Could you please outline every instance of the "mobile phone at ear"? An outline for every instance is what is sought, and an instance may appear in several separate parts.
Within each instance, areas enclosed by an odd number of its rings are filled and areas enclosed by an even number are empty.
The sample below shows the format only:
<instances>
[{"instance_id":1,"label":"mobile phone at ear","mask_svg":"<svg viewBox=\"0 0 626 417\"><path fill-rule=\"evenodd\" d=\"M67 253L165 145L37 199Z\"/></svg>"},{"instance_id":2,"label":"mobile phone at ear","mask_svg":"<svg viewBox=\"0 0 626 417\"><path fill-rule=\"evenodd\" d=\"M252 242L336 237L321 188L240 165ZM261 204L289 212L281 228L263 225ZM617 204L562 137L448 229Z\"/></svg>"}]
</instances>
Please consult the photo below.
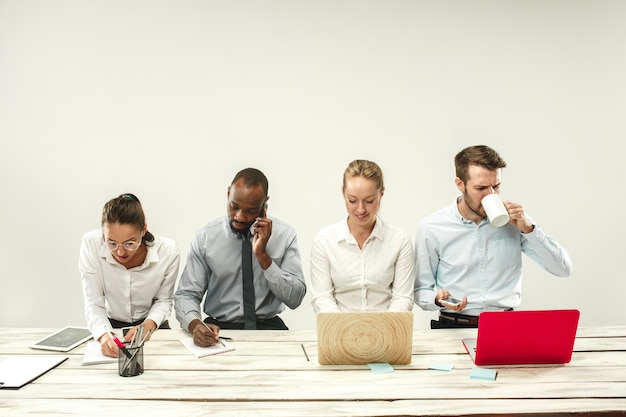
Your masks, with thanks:
<instances>
[{"instance_id":1,"label":"mobile phone at ear","mask_svg":"<svg viewBox=\"0 0 626 417\"><path fill-rule=\"evenodd\" d=\"M260 212L258 217L266 217L266 213L268 206L265 202Z\"/></svg>"}]
</instances>

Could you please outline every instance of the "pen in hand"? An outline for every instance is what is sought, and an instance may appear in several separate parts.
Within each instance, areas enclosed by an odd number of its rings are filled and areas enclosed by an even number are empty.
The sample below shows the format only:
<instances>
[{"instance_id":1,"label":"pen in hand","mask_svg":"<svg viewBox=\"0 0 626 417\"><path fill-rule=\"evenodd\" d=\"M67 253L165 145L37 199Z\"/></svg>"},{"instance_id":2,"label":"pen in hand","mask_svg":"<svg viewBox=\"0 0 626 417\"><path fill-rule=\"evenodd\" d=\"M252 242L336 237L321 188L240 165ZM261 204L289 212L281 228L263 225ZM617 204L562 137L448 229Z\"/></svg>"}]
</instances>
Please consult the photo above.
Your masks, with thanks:
<instances>
[{"instance_id":1,"label":"pen in hand","mask_svg":"<svg viewBox=\"0 0 626 417\"><path fill-rule=\"evenodd\" d=\"M212 329L196 314L195 315L195 316L209 332L213 335L215 339L217 339L220 344L224 347L226 347L224 343L221 339L222 338L218 337Z\"/></svg>"},{"instance_id":2,"label":"pen in hand","mask_svg":"<svg viewBox=\"0 0 626 417\"><path fill-rule=\"evenodd\" d=\"M110 332L109 331L109 335L111 338L116 344L121 351L129 358L133 357L132 356L132 355L126 348L122 342L115 336Z\"/></svg>"}]
</instances>

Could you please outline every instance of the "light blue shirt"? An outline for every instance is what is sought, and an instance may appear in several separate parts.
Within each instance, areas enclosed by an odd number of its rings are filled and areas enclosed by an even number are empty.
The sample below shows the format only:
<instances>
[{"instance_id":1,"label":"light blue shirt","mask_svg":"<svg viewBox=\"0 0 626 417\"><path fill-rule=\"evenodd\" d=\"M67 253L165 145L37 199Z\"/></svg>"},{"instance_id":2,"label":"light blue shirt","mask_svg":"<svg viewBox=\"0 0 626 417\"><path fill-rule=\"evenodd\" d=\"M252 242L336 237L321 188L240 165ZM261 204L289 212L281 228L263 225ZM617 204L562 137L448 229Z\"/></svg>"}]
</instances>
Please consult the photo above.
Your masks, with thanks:
<instances>
[{"instance_id":1,"label":"light blue shirt","mask_svg":"<svg viewBox=\"0 0 626 417\"><path fill-rule=\"evenodd\" d=\"M446 289L456 298L461 299L467 295L468 303L462 314L477 315L486 310L500 310L518 307L521 301L522 267L522 252L527 255L548 272L557 276L570 276L572 269L572 263L568 253L557 241L547 235L529 218L535 226L531 233L522 234L520 230L510 223L499 228L492 226L488 219L483 219L478 225L462 217L455 201L452 205L436 212L423 220L419 225L416 238L416 262L417 276L415 288L415 302L424 310L441 310L434 302L437 289Z\"/></svg>"},{"instance_id":2,"label":"light blue shirt","mask_svg":"<svg viewBox=\"0 0 626 417\"><path fill-rule=\"evenodd\" d=\"M206 292L203 310L207 315L224 322L243 322L242 247L241 237L230 229L228 216L223 216L211 222L196 232L192 240L189 255L175 294L175 304L176 318L184 329L188 329L189 322L200 316L200 304ZM292 227L272 216L272 232L265 250L273 262L267 270L263 270L254 254L252 257L257 319L273 318L284 310L286 305L293 310L300 305L306 292L306 286L303 274L296 233Z\"/></svg>"}]
</instances>

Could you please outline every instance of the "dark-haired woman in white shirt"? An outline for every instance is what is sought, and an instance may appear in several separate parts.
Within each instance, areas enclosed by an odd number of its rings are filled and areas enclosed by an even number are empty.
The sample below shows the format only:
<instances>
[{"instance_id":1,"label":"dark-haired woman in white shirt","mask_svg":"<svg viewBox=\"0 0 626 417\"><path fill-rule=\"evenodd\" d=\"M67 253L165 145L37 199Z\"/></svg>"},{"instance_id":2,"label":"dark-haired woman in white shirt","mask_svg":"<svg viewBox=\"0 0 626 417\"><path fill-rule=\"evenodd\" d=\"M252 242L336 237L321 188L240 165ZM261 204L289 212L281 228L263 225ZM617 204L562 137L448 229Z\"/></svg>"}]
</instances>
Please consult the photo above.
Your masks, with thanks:
<instances>
[{"instance_id":1,"label":"dark-haired woman in white shirt","mask_svg":"<svg viewBox=\"0 0 626 417\"><path fill-rule=\"evenodd\" d=\"M100 342L103 354L109 356L117 356L118 347L111 337L113 328L132 327L124 338L130 340L140 325L144 326L143 334L148 341L151 334L159 327L168 327L167 321L173 304L173 297L179 266L179 251L175 242L167 238L154 235L148 231L144 213L140 202L134 194L123 194L110 200L104 205L102 216L102 228L87 233L83 236L79 258L79 270L81 275L87 324L95 340Z\"/></svg>"}]
</instances>

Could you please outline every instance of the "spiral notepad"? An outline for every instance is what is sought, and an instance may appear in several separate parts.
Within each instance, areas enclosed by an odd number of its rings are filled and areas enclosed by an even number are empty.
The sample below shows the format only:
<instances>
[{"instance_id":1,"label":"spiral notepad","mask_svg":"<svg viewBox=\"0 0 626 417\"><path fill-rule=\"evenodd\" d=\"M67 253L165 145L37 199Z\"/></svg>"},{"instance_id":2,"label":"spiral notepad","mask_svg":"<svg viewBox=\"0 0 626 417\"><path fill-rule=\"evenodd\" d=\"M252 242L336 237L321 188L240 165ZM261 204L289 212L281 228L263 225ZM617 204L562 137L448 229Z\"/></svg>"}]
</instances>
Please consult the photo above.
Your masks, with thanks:
<instances>
[{"instance_id":1,"label":"spiral notepad","mask_svg":"<svg viewBox=\"0 0 626 417\"><path fill-rule=\"evenodd\" d=\"M236 350L235 348L223 341L220 342L223 344L217 344L207 347L201 347L194 344L192 336L187 338L180 339L180 342L192 353L198 358L215 355L228 352Z\"/></svg>"}]
</instances>

